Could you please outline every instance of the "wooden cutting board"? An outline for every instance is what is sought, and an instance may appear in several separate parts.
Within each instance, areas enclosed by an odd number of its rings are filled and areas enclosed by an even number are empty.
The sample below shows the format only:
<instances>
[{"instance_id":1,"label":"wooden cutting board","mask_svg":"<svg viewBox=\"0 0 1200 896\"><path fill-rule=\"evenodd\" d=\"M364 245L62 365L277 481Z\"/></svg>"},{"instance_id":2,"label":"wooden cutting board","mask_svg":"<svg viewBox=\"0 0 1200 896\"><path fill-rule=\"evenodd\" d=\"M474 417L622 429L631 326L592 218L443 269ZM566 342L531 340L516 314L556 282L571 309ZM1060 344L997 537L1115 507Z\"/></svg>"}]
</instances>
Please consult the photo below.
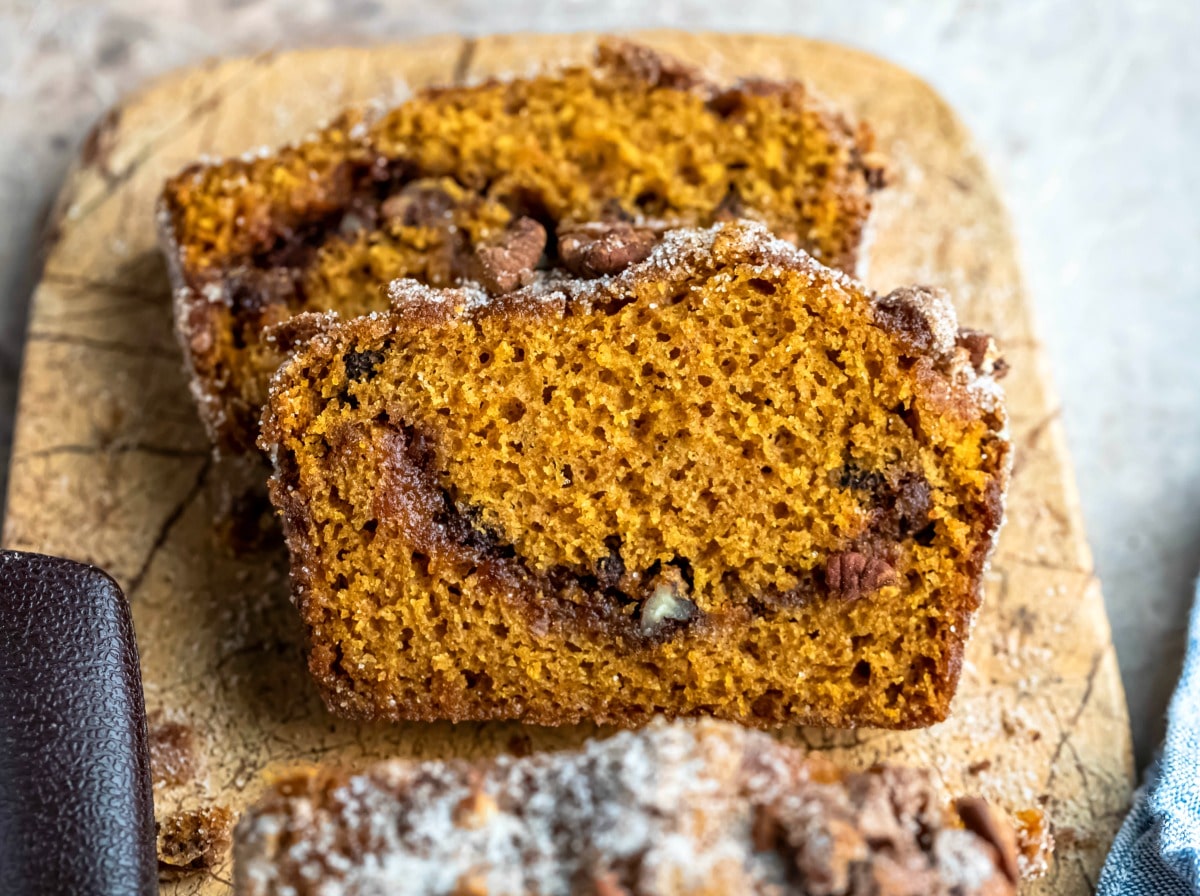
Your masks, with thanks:
<instances>
[{"instance_id":1,"label":"wooden cutting board","mask_svg":"<svg viewBox=\"0 0 1200 896\"><path fill-rule=\"evenodd\" d=\"M234 554L211 525L225 472L213 464L189 397L171 327L168 281L154 241L153 205L163 179L200 155L226 155L296 139L346 104L376 98L394 102L418 85L529 70L543 63L589 58L594 37L521 35L471 40L446 37L381 48L307 51L209 64L167 76L112 111L96 128L62 192L51 228L45 272L33 300L3 541L10 547L65 555L104 566L122 583L134 608L148 707L192 732L196 769L156 791L160 821L178 809L215 804L239 810L261 790L265 777L297 761L359 762L373 757L470 755L576 744L594 729L535 729L515 724L382 726L344 723L326 714L304 672L279 548ZM1042 807L1051 819L1059 845L1049 875L1027 893L1090 893L1129 796L1133 777L1128 719L1102 598L1084 535L1072 472L1005 211L962 123L925 83L884 61L843 47L800 39L652 32L638 37L727 78L748 74L802 78L873 125L894 166L894 184L878 200L866 280L880 291L911 282L942 285L954 294L963 323L996 333L1013 370L1007 380L1016 460L1007 519L950 721L922 732L797 730L782 735L860 766L883 760L934 767L948 793L979 792L1007 809ZM164 886L166 893L226 893L232 871L223 853L211 869Z\"/></svg>"}]
</instances>

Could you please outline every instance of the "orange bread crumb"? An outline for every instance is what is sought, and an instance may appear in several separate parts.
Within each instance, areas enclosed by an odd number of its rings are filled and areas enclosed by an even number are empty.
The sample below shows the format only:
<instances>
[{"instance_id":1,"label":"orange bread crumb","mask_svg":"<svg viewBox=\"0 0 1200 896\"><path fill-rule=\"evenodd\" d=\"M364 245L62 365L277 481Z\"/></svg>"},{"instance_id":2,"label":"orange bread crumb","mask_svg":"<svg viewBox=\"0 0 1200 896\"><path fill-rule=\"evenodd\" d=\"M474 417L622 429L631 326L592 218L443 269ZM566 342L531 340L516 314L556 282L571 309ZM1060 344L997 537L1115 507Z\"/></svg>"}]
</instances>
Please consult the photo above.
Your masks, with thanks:
<instances>
[{"instance_id":1,"label":"orange bread crumb","mask_svg":"<svg viewBox=\"0 0 1200 896\"><path fill-rule=\"evenodd\" d=\"M300 609L309 632L311 669L333 711L363 718L638 723L653 715L711 714L752 724L911 727L944 719L954 690L985 563L999 523L1009 452L994 344L981 334L958 330L948 299L925 289L900 290L880 299L755 225L738 221L706 230L674 230L645 260L594 280L555 273L500 298L473 288L437 291L408 280L394 285L391 311L325 327L277 375L264 423L263 444L275 462L271 497L283 515Z\"/></svg>"}]
</instances>

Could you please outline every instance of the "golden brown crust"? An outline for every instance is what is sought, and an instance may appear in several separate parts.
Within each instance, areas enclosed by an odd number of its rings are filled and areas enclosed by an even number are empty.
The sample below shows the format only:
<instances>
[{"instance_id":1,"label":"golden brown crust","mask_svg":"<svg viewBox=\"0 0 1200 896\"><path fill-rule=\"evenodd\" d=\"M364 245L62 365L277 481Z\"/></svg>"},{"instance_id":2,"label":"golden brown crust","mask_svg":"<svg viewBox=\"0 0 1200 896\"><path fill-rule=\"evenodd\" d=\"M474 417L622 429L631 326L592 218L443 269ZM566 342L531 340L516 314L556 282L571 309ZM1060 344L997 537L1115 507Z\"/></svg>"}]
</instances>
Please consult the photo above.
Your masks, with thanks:
<instances>
[{"instance_id":1,"label":"golden brown crust","mask_svg":"<svg viewBox=\"0 0 1200 896\"><path fill-rule=\"evenodd\" d=\"M403 107L372 119L352 110L306 142L267 154L189 167L168 182L159 202L158 224L175 291L176 328L191 371L193 393L217 449L233 454L252 449L268 377L284 356L261 340L262 332L297 312L335 310L350 315L386 306L382 288L391 278L408 275L442 287L490 276L471 250L494 241L514 216L531 215L552 231L560 223L633 218L652 230L737 217L758 218L835 266L853 271L872 192L881 184L869 128L852 124L798 84L751 81L724 89L645 47L621 41L601 41L594 70L572 68L539 78L425 90ZM514 111L558 90L578 91L580 107L608 117L594 124L560 123L543 110L509 128ZM414 217L391 215L398 191L442 179L446 187ZM686 153L668 131L640 137L637 128L672 126L692 132ZM482 149L468 150L472 118L455 114L479 106ZM509 152L495 148L533 139L544 141ZM652 158L668 144L679 159ZM693 127L693 119L707 124L703 135ZM734 138L734 124L751 136Z\"/></svg>"}]
</instances>

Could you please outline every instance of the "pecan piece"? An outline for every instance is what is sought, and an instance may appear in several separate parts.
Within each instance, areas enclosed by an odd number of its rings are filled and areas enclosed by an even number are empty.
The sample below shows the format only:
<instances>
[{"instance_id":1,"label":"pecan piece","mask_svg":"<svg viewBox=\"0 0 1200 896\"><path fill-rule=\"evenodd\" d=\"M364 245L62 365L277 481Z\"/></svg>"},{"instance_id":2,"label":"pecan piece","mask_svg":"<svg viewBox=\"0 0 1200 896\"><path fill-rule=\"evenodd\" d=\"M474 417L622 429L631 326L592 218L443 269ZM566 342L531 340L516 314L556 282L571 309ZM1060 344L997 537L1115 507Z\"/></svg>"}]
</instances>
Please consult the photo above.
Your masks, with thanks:
<instances>
[{"instance_id":1,"label":"pecan piece","mask_svg":"<svg viewBox=\"0 0 1200 896\"><path fill-rule=\"evenodd\" d=\"M597 67L621 75L643 81L647 86L679 90L689 90L704 84L703 79L698 69L645 46L617 38L609 38L600 42L596 54Z\"/></svg>"},{"instance_id":2,"label":"pecan piece","mask_svg":"<svg viewBox=\"0 0 1200 896\"><path fill-rule=\"evenodd\" d=\"M265 343L284 353L290 353L331 328L338 320L336 312L302 312L287 319L266 327L262 332Z\"/></svg>"},{"instance_id":3,"label":"pecan piece","mask_svg":"<svg viewBox=\"0 0 1200 896\"><path fill-rule=\"evenodd\" d=\"M875 324L893 333L904 349L915 354L926 354L943 360L953 354L958 334L956 314L947 293L943 289L913 286L899 288L876 301L874 310Z\"/></svg>"},{"instance_id":4,"label":"pecan piece","mask_svg":"<svg viewBox=\"0 0 1200 896\"><path fill-rule=\"evenodd\" d=\"M967 352L972 366L979 375L991 375L998 379L1002 378L1007 371L1007 364L1001 356L994 340L989 334L974 329L960 328L957 337L957 345Z\"/></svg>"},{"instance_id":5,"label":"pecan piece","mask_svg":"<svg viewBox=\"0 0 1200 896\"><path fill-rule=\"evenodd\" d=\"M516 220L494 244L479 246L476 250L479 277L485 287L494 294L503 294L511 292L529 283L546 244L547 236L544 227L532 218L523 217Z\"/></svg>"},{"instance_id":6,"label":"pecan piece","mask_svg":"<svg viewBox=\"0 0 1200 896\"><path fill-rule=\"evenodd\" d=\"M596 577L603 588L619 588L626 573L625 565L621 554L619 540L609 547L609 554L599 559L596 565Z\"/></svg>"},{"instance_id":7,"label":"pecan piece","mask_svg":"<svg viewBox=\"0 0 1200 896\"><path fill-rule=\"evenodd\" d=\"M558 251L561 262L571 272L582 277L595 277L617 273L631 265L642 261L649 256L658 238L652 231L621 222L610 224L575 228L563 231L559 236Z\"/></svg>"},{"instance_id":8,"label":"pecan piece","mask_svg":"<svg viewBox=\"0 0 1200 896\"><path fill-rule=\"evenodd\" d=\"M700 614L697 604L686 596L688 587L679 569L670 567L655 579L649 596L641 608L639 620L641 634L648 636L656 634L664 627L668 620L684 623L690 622Z\"/></svg>"},{"instance_id":9,"label":"pecan piece","mask_svg":"<svg viewBox=\"0 0 1200 896\"><path fill-rule=\"evenodd\" d=\"M933 508L932 490L927 479L918 474L904 477L900 482L896 491L896 510L899 521L900 535L906 536L924 529L930 521L930 513Z\"/></svg>"},{"instance_id":10,"label":"pecan piece","mask_svg":"<svg viewBox=\"0 0 1200 896\"><path fill-rule=\"evenodd\" d=\"M399 221L402 226L428 227L446 223L451 219L455 203L452 197L433 183L426 181L418 181L409 184L383 201L379 211L384 219Z\"/></svg>"},{"instance_id":11,"label":"pecan piece","mask_svg":"<svg viewBox=\"0 0 1200 896\"><path fill-rule=\"evenodd\" d=\"M893 582L895 578L895 572L891 565L882 558L869 556L858 551L848 551L832 555L828 561L825 574L826 584L831 594L848 601L858 600L865 595Z\"/></svg>"}]
</instances>

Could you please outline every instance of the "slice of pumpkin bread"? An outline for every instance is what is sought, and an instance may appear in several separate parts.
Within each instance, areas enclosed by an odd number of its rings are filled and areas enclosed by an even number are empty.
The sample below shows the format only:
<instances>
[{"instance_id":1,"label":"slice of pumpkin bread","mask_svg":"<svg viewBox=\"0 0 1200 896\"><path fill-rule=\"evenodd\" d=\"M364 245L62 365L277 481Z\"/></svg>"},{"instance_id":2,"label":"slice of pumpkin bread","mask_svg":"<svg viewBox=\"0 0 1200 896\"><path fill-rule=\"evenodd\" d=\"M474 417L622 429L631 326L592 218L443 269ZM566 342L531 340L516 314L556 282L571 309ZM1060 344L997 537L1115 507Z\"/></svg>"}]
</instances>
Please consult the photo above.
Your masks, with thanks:
<instances>
[{"instance_id":1,"label":"slice of pumpkin bread","mask_svg":"<svg viewBox=\"0 0 1200 896\"><path fill-rule=\"evenodd\" d=\"M268 154L190 167L166 183L160 204L160 233L176 292L176 325L192 374L192 388L210 433L224 454L252 448L268 383L284 354L264 338L265 329L300 312L335 310L346 316L387 308L386 283L405 276L439 287L488 278L487 254L513 238L527 216L552 236L560 224L621 219L654 230L740 217L760 220L828 263L852 271L870 206L870 194L882 177L869 128L853 124L798 83L748 81L727 87L705 81L697 72L634 44L602 41L594 67L573 67L532 77L421 91L406 103L379 116L350 112L306 142ZM536 263L542 248L525 239Z\"/></svg>"},{"instance_id":2,"label":"slice of pumpkin bread","mask_svg":"<svg viewBox=\"0 0 1200 896\"><path fill-rule=\"evenodd\" d=\"M522 719L547 725L592 720L630 726L654 714L708 714L758 725L921 727L946 716L1002 508L1010 455L994 344L983 334L958 330L952 305L940 292L912 287L879 299L754 223L733 222L703 230L672 230L645 260L597 279L554 274L498 298L474 287L437 291L408 280L393 284L391 310L343 323L329 319L276 377L261 437L276 466L270 489L290 546L296 600L309 633L309 665L333 711L354 717L400 719Z\"/></svg>"},{"instance_id":3,"label":"slice of pumpkin bread","mask_svg":"<svg viewBox=\"0 0 1200 896\"><path fill-rule=\"evenodd\" d=\"M353 775L329 768L297 771L278 781L238 824L234 850L234 891L239 896L329 896L337 894L622 896L1014 896L1019 875L1014 832L1002 814L977 797L945 805L928 772L896 766L851 772L738 725L708 721L656 725L586 744L580 751L478 761L388 761Z\"/></svg>"}]
</instances>

